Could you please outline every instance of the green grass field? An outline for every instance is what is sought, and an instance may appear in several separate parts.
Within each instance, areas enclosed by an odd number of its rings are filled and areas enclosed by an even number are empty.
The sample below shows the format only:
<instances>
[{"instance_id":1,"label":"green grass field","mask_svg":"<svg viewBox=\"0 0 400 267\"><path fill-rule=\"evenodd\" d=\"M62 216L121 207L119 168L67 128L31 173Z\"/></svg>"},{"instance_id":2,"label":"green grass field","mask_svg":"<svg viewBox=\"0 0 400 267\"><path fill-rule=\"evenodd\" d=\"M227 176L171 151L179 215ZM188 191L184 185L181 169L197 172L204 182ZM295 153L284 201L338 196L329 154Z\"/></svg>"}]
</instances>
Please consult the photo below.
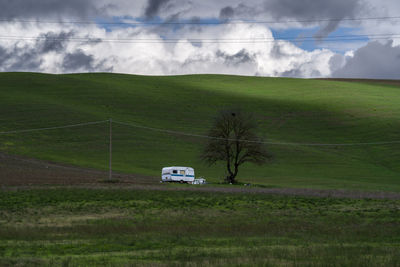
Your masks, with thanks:
<instances>
[{"instance_id":1,"label":"green grass field","mask_svg":"<svg viewBox=\"0 0 400 267\"><path fill-rule=\"evenodd\" d=\"M210 192L189 191L193 186L165 185L146 190L134 185L128 189L126 184L104 184L100 187L66 187L0 188L0 266L277 266L400 266L400 202L393 193L386 193L387 199L371 199L381 193L371 194L371 198L356 199L358 192L345 191L348 198L292 196L254 193L262 187L287 187L358 190L367 191L400 191L400 144L376 146L267 146L275 158L265 166L246 165L239 171L239 181L260 184L240 193L225 192L235 188L245 190L240 186L210 185L203 187ZM315 80L208 75L198 75L171 77L156 77L110 74L90 74L56 75L25 73L0 73L0 132L13 130L49 127L109 119L151 127L195 134L206 134L216 113L222 108L237 107L253 113L259 124L259 133L266 141L304 143L352 143L400 140L400 87L397 82ZM113 124L113 166L118 172L159 176L162 166L185 165L195 167L196 174L218 183L224 175L223 165L206 167L199 158L205 139L184 136ZM0 152L80 166L106 170L108 166L108 123L80 127L0 135Z\"/></svg>"},{"instance_id":2,"label":"green grass field","mask_svg":"<svg viewBox=\"0 0 400 267\"><path fill-rule=\"evenodd\" d=\"M57 75L26 73L0 73L0 131L47 127L109 119L159 128L196 134L206 134L218 109L230 107L239 107L254 114L259 124L259 133L265 140L275 142L324 143L352 143L400 140L400 89L399 85L368 81L342 81L247 77L215 75L199 75L159 77L107 74L89 74ZM263 167L248 164L239 171L239 181L282 187L333 188L400 191L400 144L375 146L317 147L268 145L274 159ZM197 175L203 176L212 182L220 182L224 174L223 165L209 167L200 162L199 155L204 143L204 139L162 133L115 124L113 128L114 142L113 165L115 170L121 172L159 176L162 167L172 165L194 166ZM108 165L108 126L106 123L92 126L27 133L0 135L0 151L79 166L106 169Z\"/></svg>"},{"instance_id":3,"label":"green grass field","mask_svg":"<svg viewBox=\"0 0 400 267\"><path fill-rule=\"evenodd\" d=\"M0 191L0 266L138 266L142 265L157 266L357 266L398 266L400 262L400 223L399 200L350 199L278 196L260 194L159 191L112 189L48 189Z\"/></svg>"}]
</instances>

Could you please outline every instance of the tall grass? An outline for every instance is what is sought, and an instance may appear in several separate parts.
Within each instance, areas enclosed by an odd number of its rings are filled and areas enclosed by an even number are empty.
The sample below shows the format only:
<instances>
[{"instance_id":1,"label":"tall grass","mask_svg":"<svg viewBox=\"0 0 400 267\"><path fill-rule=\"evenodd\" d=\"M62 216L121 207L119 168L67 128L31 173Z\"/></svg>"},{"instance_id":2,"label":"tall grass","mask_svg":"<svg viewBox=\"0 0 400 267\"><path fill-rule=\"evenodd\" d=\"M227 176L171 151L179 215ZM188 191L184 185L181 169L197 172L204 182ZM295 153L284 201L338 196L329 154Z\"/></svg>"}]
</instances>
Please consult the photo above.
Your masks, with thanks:
<instances>
[{"instance_id":1,"label":"tall grass","mask_svg":"<svg viewBox=\"0 0 400 267\"><path fill-rule=\"evenodd\" d=\"M100 189L43 189L37 190L1 191L0 196L0 265L54 265L58 266L109 265L117 266L142 265L163 266L184 265L193 266L278 265L297 266L301 265L352 266L360 265L393 266L400 263L399 245L400 241L400 200L385 200L276 196L261 194L242 194L195 192Z\"/></svg>"}]
</instances>

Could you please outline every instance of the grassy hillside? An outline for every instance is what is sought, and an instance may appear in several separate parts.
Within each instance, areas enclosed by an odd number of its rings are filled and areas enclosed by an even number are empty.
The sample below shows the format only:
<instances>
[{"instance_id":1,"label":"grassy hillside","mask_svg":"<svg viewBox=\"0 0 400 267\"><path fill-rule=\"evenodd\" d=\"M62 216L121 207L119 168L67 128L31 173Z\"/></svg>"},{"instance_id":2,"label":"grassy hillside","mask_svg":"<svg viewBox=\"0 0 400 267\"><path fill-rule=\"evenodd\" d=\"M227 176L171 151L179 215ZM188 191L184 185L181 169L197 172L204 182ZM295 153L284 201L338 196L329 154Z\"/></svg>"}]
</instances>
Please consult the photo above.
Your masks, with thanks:
<instances>
[{"instance_id":1,"label":"grassy hillside","mask_svg":"<svg viewBox=\"0 0 400 267\"><path fill-rule=\"evenodd\" d=\"M333 143L374 142L390 140L400 140L400 88L397 84L365 81L351 81L309 80L282 78L265 78L215 75L198 75L171 77L156 77L110 74L89 74L55 75L24 73L0 73L0 131L46 127L109 119L125 122L132 122L145 126L205 135L217 111L225 107L239 107L254 113L259 123L259 134L270 142ZM274 156L273 162L261 167L249 164L240 170L239 180L275 186L322 188L338 188L400 191L400 143L391 145L371 146L321 147L269 145L269 149ZM159 176L161 167L171 165L186 165L194 167L198 175L204 176L211 181L219 181L224 174L224 169L220 166L206 167L198 158L204 143L203 139L168 134L120 125L113 125L114 143L113 164L116 171ZM0 135L0 151L106 170L108 157L108 124L100 124L82 127L27 133Z\"/></svg>"}]
</instances>

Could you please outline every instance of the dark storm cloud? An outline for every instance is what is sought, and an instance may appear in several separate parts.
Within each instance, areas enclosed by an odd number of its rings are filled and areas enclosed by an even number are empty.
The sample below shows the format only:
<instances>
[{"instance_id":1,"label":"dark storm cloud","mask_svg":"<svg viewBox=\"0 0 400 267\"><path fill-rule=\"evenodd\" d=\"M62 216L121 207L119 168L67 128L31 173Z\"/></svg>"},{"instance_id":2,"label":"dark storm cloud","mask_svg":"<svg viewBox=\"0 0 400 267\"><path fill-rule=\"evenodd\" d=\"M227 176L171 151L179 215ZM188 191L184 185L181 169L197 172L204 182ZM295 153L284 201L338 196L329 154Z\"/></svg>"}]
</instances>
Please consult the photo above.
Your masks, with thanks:
<instances>
[{"instance_id":1,"label":"dark storm cloud","mask_svg":"<svg viewBox=\"0 0 400 267\"><path fill-rule=\"evenodd\" d=\"M235 17L240 18L246 18L244 19L251 18L258 14L263 13L258 7L254 7L248 6L242 3L241 3L236 6L237 7L227 6L225 7L220 10L219 14L219 18L222 20L226 20L231 19Z\"/></svg>"},{"instance_id":2,"label":"dark storm cloud","mask_svg":"<svg viewBox=\"0 0 400 267\"><path fill-rule=\"evenodd\" d=\"M40 71L40 66L43 61L41 57L50 52L55 52L60 53L65 50L65 46L67 43L69 38L73 36L73 32L61 32L59 33L49 32L40 35L38 40L31 46L27 45L21 46L16 44L13 48L7 50L2 47L3 56L0 55L0 67L1 67L7 64L8 66L8 71Z\"/></svg>"},{"instance_id":3,"label":"dark storm cloud","mask_svg":"<svg viewBox=\"0 0 400 267\"><path fill-rule=\"evenodd\" d=\"M12 57L12 55L4 48L0 46L0 67Z\"/></svg>"},{"instance_id":4,"label":"dark storm cloud","mask_svg":"<svg viewBox=\"0 0 400 267\"><path fill-rule=\"evenodd\" d=\"M190 24L186 27L192 32L197 32L199 33L203 31L203 29L202 25L198 24L201 22L201 19L202 18L194 16L196 17L192 17L189 22ZM196 45L195 43L194 45Z\"/></svg>"},{"instance_id":5,"label":"dark storm cloud","mask_svg":"<svg viewBox=\"0 0 400 267\"><path fill-rule=\"evenodd\" d=\"M293 70L286 71L281 74L280 75L282 77L302 77L302 73L300 69L291 69ZM278 75L280 74L276 73Z\"/></svg>"},{"instance_id":6,"label":"dark storm cloud","mask_svg":"<svg viewBox=\"0 0 400 267\"><path fill-rule=\"evenodd\" d=\"M340 54L336 54L330 58L329 63L330 70L331 70L333 74L336 71L340 69L344 66L345 62L345 56L344 56Z\"/></svg>"},{"instance_id":7,"label":"dark storm cloud","mask_svg":"<svg viewBox=\"0 0 400 267\"><path fill-rule=\"evenodd\" d=\"M289 19L301 20L305 21L310 20L321 20L332 19L335 21L322 22L322 27L315 36L317 38L323 38L336 29L342 19L355 17L363 8L360 0L317 0L319 1L311 0L269 0L264 3L265 11L278 20ZM304 24L308 24L306 21Z\"/></svg>"},{"instance_id":8,"label":"dark storm cloud","mask_svg":"<svg viewBox=\"0 0 400 267\"><path fill-rule=\"evenodd\" d=\"M377 42L371 42L359 49L354 53L354 57L348 58L344 66L333 73L332 77L343 78L361 78L384 79L400 79L400 46L392 46L392 41L384 44Z\"/></svg>"},{"instance_id":9,"label":"dark storm cloud","mask_svg":"<svg viewBox=\"0 0 400 267\"><path fill-rule=\"evenodd\" d=\"M289 56L288 54L283 51L282 52L282 47L278 43L274 43L274 44L271 50L270 54L272 58L277 59L281 59L286 57Z\"/></svg>"},{"instance_id":10,"label":"dark storm cloud","mask_svg":"<svg viewBox=\"0 0 400 267\"><path fill-rule=\"evenodd\" d=\"M63 69L67 71L73 71L82 68L89 71L93 71L94 67L94 59L93 55L89 55L85 54L82 50L78 50L73 53L67 53L64 58L62 65Z\"/></svg>"},{"instance_id":11,"label":"dark storm cloud","mask_svg":"<svg viewBox=\"0 0 400 267\"><path fill-rule=\"evenodd\" d=\"M85 17L96 14L97 10L94 4L96 2L93 0L22 0L0 0L0 16L2 19L27 18L59 17L63 16L78 17Z\"/></svg>"},{"instance_id":12,"label":"dark storm cloud","mask_svg":"<svg viewBox=\"0 0 400 267\"><path fill-rule=\"evenodd\" d=\"M53 51L56 52L60 52L64 50L67 43L70 37L71 37L75 34L74 33L70 31L71 32L62 32L58 33L50 32L43 34L40 35L41 40L38 41L38 47L42 53L45 53Z\"/></svg>"},{"instance_id":13,"label":"dark storm cloud","mask_svg":"<svg viewBox=\"0 0 400 267\"><path fill-rule=\"evenodd\" d=\"M43 60L34 53L34 51L26 51L24 52L19 54L18 56L18 60L16 61L9 67L10 71L30 71L39 67L43 61Z\"/></svg>"},{"instance_id":14,"label":"dark storm cloud","mask_svg":"<svg viewBox=\"0 0 400 267\"><path fill-rule=\"evenodd\" d=\"M6 48L4 47L0 47L0 69L7 71L41 71L40 67L43 61L42 57L47 53L52 52L61 52L65 49L65 45L68 40L74 33L68 32L63 32L56 34L52 32L47 32L49 33L42 34L38 40L36 40L34 44L30 45L21 45L17 43L14 46Z\"/></svg>"},{"instance_id":15,"label":"dark storm cloud","mask_svg":"<svg viewBox=\"0 0 400 267\"><path fill-rule=\"evenodd\" d=\"M35 71L39 70L39 67L42 62L41 58L38 55L37 51L31 47L25 46L15 46L10 49L3 48L5 47L0 47L0 70L7 71Z\"/></svg>"},{"instance_id":16,"label":"dark storm cloud","mask_svg":"<svg viewBox=\"0 0 400 267\"><path fill-rule=\"evenodd\" d=\"M235 10L230 6L229 6L222 8L220 11L219 17L224 20L225 19L229 19L233 17L234 17L235 13Z\"/></svg>"},{"instance_id":17,"label":"dark storm cloud","mask_svg":"<svg viewBox=\"0 0 400 267\"><path fill-rule=\"evenodd\" d=\"M87 71L112 71L112 69L105 67L105 62L96 63L94 56L86 54L81 50L76 50L70 53L65 53L66 47L70 38L74 36L74 32L62 32L58 33L48 32L40 35L40 38L31 44L22 45L16 42L13 46L9 47L0 46L0 71L30 71L39 72L43 71L42 66L44 56L51 55L51 53L55 53L63 59L59 66L66 72Z\"/></svg>"},{"instance_id":18,"label":"dark storm cloud","mask_svg":"<svg viewBox=\"0 0 400 267\"><path fill-rule=\"evenodd\" d=\"M162 7L166 5L171 0L148 0L148 2L145 10L145 14L146 18L152 18L158 15Z\"/></svg>"},{"instance_id":19,"label":"dark storm cloud","mask_svg":"<svg viewBox=\"0 0 400 267\"><path fill-rule=\"evenodd\" d=\"M304 71L300 68L303 66L297 66L297 67L291 70L283 72L283 73L276 72L275 75L278 76L285 77L300 78L304 77ZM309 75L309 77L320 77L322 76L319 70L313 70L312 71Z\"/></svg>"},{"instance_id":20,"label":"dark storm cloud","mask_svg":"<svg viewBox=\"0 0 400 267\"><path fill-rule=\"evenodd\" d=\"M72 53L69 53L65 54L63 61L62 66L64 72L90 72L97 71L112 72L114 68L110 67L108 68L104 66L105 62L105 61L99 62L101 63L96 64L94 56L89 54L84 53L82 50L78 49Z\"/></svg>"},{"instance_id":21,"label":"dark storm cloud","mask_svg":"<svg viewBox=\"0 0 400 267\"><path fill-rule=\"evenodd\" d=\"M195 31L194 27L198 26L196 25L190 25L178 24L174 25L174 27L171 27L171 23L174 23L179 22L180 18L180 12L173 14L165 18L163 22L149 29L148 30L149 33L154 33L160 36L171 34L172 35L177 32L177 31L186 27L191 29L193 26L193 31ZM146 18L149 19L151 18Z\"/></svg>"},{"instance_id":22,"label":"dark storm cloud","mask_svg":"<svg viewBox=\"0 0 400 267\"><path fill-rule=\"evenodd\" d=\"M349 17L353 16L356 10L355 9L359 7L359 0L337 0L333 1L329 0L298 0L294 1L290 0L267 0L264 4L265 10L269 12L273 16L278 19L283 18L295 18L307 20L308 19L319 19Z\"/></svg>"},{"instance_id":23,"label":"dark storm cloud","mask_svg":"<svg viewBox=\"0 0 400 267\"><path fill-rule=\"evenodd\" d=\"M331 19L333 21L320 21L319 23L321 27L314 37L320 39L325 37L336 29L343 18L354 18L364 9L361 0L317 0L266 0L262 7L254 6L249 6L243 3L240 4L234 7L231 6L227 6L221 9L219 15L220 19L227 20L225 19L239 18L250 19L254 17L267 14L277 21L293 20L302 21L302 25L311 25L312 21L323 20L327 20Z\"/></svg>"},{"instance_id":24,"label":"dark storm cloud","mask_svg":"<svg viewBox=\"0 0 400 267\"><path fill-rule=\"evenodd\" d=\"M254 60L253 56L248 53L244 48L237 53L232 55L228 54L225 53L219 50L216 53L216 57L218 58L222 58L227 65L232 65L234 66L240 64L248 63L254 61Z\"/></svg>"}]
</instances>

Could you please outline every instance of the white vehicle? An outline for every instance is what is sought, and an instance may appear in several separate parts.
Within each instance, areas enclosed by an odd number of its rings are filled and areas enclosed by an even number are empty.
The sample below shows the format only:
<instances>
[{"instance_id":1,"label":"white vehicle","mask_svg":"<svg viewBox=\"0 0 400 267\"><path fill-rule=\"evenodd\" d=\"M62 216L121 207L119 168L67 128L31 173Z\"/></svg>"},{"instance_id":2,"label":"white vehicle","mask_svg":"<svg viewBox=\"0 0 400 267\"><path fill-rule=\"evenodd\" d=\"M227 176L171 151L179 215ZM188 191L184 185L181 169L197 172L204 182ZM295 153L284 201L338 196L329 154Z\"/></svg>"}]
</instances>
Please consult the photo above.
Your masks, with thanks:
<instances>
[{"instance_id":1,"label":"white vehicle","mask_svg":"<svg viewBox=\"0 0 400 267\"><path fill-rule=\"evenodd\" d=\"M195 179L194 169L190 167L166 167L162 169L162 182L171 182L192 183Z\"/></svg>"},{"instance_id":2,"label":"white vehicle","mask_svg":"<svg viewBox=\"0 0 400 267\"><path fill-rule=\"evenodd\" d=\"M194 179L194 180L192 184L198 185L205 184L206 184L206 179L205 179L201 177L197 179Z\"/></svg>"}]
</instances>

